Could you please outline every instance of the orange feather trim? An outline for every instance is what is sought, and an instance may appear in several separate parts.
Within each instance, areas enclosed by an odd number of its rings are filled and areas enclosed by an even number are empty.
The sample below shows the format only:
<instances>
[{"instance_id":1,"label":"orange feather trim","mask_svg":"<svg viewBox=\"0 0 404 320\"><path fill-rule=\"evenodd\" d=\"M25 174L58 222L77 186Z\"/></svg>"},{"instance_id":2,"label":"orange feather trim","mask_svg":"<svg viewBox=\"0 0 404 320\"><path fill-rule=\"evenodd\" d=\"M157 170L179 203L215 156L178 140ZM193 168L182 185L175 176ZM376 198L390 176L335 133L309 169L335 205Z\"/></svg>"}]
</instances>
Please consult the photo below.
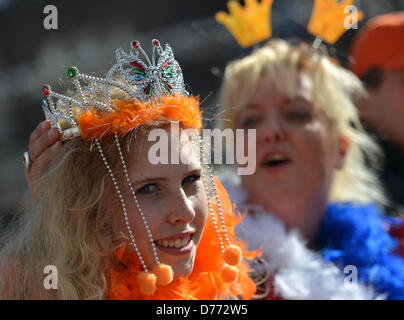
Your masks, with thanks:
<instances>
[{"instance_id":1,"label":"orange feather trim","mask_svg":"<svg viewBox=\"0 0 404 320\"><path fill-rule=\"evenodd\" d=\"M110 113L105 113L93 110L84 113L80 116L78 121L82 139L87 140L97 139L114 134L123 135L129 132L135 127L154 120L178 121L187 128L201 129L202 125L202 113L199 108L199 104L198 97L178 95L172 96L163 96L150 101L141 101L134 99L133 101L117 100L112 100L115 111Z\"/></svg>"},{"instance_id":2,"label":"orange feather trim","mask_svg":"<svg viewBox=\"0 0 404 320\"><path fill-rule=\"evenodd\" d=\"M139 300L205 300L222 299L232 297L239 297L243 299L250 299L256 290L255 284L248 276L248 266L245 260L235 267L238 271L238 277L235 282L227 283L222 278L222 271L225 264L215 229L212 220L208 218L203 235L197 249L194 268L190 276L186 278L179 278L165 286L158 286L153 296L145 296L140 291L137 276L142 270L138 257L132 250L126 250L125 247L118 249L115 256L120 266L111 270L109 277L108 299ZM225 220L228 237L232 243L240 247L243 257L250 259L260 255L260 251L247 251L244 243L236 240L234 227L243 219L234 215L235 210L228 196L226 191L216 177L215 181L222 207L222 212ZM212 204L217 211L217 205L212 197Z\"/></svg>"}]
</instances>

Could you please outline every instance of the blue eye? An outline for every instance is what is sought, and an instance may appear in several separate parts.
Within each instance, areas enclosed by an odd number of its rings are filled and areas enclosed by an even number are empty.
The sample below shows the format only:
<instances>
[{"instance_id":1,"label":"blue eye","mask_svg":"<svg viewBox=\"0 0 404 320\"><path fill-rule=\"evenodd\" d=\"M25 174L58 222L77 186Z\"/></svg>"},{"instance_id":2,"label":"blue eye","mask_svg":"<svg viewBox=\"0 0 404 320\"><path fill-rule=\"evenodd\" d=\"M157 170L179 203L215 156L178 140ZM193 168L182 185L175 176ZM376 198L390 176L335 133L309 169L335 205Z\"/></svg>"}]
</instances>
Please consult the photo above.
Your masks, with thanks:
<instances>
[{"instance_id":1,"label":"blue eye","mask_svg":"<svg viewBox=\"0 0 404 320\"><path fill-rule=\"evenodd\" d=\"M155 191L156 187L156 185L154 184L148 184L140 188L136 191L136 194L151 194Z\"/></svg>"},{"instance_id":2,"label":"blue eye","mask_svg":"<svg viewBox=\"0 0 404 320\"><path fill-rule=\"evenodd\" d=\"M193 183L199 180L200 180L201 176L198 174L193 174L185 178L182 182L182 184L191 183Z\"/></svg>"}]
</instances>

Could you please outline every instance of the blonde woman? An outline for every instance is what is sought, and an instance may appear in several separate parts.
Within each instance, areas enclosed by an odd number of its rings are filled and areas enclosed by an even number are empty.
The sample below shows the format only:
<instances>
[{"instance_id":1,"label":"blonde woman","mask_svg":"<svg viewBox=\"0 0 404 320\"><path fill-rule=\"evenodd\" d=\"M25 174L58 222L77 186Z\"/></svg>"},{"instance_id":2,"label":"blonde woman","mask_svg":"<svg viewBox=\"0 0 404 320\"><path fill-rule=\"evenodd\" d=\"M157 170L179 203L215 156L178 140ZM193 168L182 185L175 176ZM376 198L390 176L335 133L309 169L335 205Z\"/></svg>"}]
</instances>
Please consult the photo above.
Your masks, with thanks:
<instances>
[{"instance_id":1,"label":"blonde woman","mask_svg":"<svg viewBox=\"0 0 404 320\"><path fill-rule=\"evenodd\" d=\"M29 151L38 150L29 171L41 155L43 160L36 168L46 165L46 157L50 156L49 166L41 177L40 188L35 194L35 207L12 223L2 238L2 248L0 252L0 297L7 299L190 299L251 298L256 287L248 276L246 262L241 258L255 255L244 250L243 244L235 239L234 230L236 222L231 204L226 192L204 163L200 148L198 131L202 120L198 100L185 92L181 70L169 46L163 47L154 39L151 62L138 42L134 40L130 53L117 49L117 61L104 78L84 75L75 67L68 68L67 75L74 83L76 92L69 95L60 95L45 84L43 107L52 127L57 129L64 143L46 154L52 144L39 133L50 128L45 125L30 141L38 144ZM175 153L180 154L180 163L153 163L149 155L155 144L149 137L153 129L171 142L168 157ZM50 283L44 278L51 269L54 277Z\"/></svg>"},{"instance_id":2,"label":"blonde woman","mask_svg":"<svg viewBox=\"0 0 404 320\"><path fill-rule=\"evenodd\" d=\"M389 299L404 299L404 260L397 255L398 241L388 234L386 227L390 226L392 233L401 224L397 221L387 221L381 214L377 204L384 204L386 200L376 176L366 165L371 164L376 166L379 158L379 149L362 128L354 103L355 96L364 92L359 80L350 72L334 64L328 56L306 45L294 46L284 40L272 40L266 45L247 56L231 63L226 68L221 95L223 126L235 129L256 129L256 171L251 175L241 176L240 182L232 175L223 180L233 199L240 207L249 209L247 217L238 228L239 236L248 242L251 248L264 246L263 251L273 277L271 294L284 298L311 299L322 298L355 298L344 291L344 273L349 274L348 280L357 280L380 295Z\"/></svg>"}]
</instances>

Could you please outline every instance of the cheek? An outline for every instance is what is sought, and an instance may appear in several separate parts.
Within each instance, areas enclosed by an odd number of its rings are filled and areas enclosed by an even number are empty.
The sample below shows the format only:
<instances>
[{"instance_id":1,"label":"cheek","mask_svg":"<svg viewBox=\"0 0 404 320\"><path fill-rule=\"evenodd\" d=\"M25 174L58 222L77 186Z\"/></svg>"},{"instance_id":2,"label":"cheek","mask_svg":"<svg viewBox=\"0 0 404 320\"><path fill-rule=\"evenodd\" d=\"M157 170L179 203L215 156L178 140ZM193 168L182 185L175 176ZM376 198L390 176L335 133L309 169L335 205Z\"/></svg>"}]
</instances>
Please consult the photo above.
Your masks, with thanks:
<instances>
[{"instance_id":1,"label":"cheek","mask_svg":"<svg viewBox=\"0 0 404 320\"><path fill-rule=\"evenodd\" d=\"M207 200L205 191L203 187L200 187L195 197L192 198L193 206L193 207L195 211L195 215L194 222L201 234L202 234L204 228L209 214Z\"/></svg>"},{"instance_id":2,"label":"cheek","mask_svg":"<svg viewBox=\"0 0 404 320\"><path fill-rule=\"evenodd\" d=\"M129 199L126 202L128 218L130 225L136 244L145 260L147 265L154 263L154 259L152 253L152 247L149 240L149 234L146 230L145 224L135 204L134 203L133 199ZM152 236L155 236L159 234L160 230L164 223L164 218L159 209L158 204L150 205L149 201L140 200L142 211L145 217ZM129 232L125 220L123 224L124 228L122 231L127 235L129 235Z\"/></svg>"},{"instance_id":3,"label":"cheek","mask_svg":"<svg viewBox=\"0 0 404 320\"><path fill-rule=\"evenodd\" d=\"M149 228L153 236L158 236L161 228L164 227L167 221L167 218L165 214L166 210L163 201L159 201L155 199L143 199L145 198L139 200L141 208ZM147 235L147 232L145 228L145 224L136 206L134 204L131 208L131 216L132 220L137 224L132 225L136 227L137 231L142 230L142 234Z\"/></svg>"},{"instance_id":4,"label":"cheek","mask_svg":"<svg viewBox=\"0 0 404 320\"><path fill-rule=\"evenodd\" d=\"M374 107L375 111L380 119L391 118L392 119L398 117L401 111L401 116L404 112L403 110L404 104L404 88L393 82L388 82L390 83L386 83L380 88L372 95L370 97L371 102Z\"/></svg>"},{"instance_id":5,"label":"cheek","mask_svg":"<svg viewBox=\"0 0 404 320\"><path fill-rule=\"evenodd\" d=\"M315 121L305 126L300 130L296 130L290 139L296 152L296 161L302 175L307 176L307 179L312 180L321 180L330 175L330 171L334 168L335 156L335 142L329 132L331 129L324 125L319 121Z\"/></svg>"}]
</instances>

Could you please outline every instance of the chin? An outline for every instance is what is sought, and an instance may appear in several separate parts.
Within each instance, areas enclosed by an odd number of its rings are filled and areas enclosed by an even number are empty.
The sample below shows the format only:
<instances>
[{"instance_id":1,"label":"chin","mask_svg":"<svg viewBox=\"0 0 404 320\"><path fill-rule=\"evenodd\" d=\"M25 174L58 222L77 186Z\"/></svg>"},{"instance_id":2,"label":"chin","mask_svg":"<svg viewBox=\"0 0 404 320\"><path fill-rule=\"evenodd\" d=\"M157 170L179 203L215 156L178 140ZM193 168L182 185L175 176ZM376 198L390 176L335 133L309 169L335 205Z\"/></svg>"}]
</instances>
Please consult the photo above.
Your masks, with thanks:
<instances>
[{"instance_id":1,"label":"chin","mask_svg":"<svg viewBox=\"0 0 404 320\"><path fill-rule=\"evenodd\" d=\"M193 270L194 266L194 257L192 257L192 258L186 261L179 261L176 263L171 265L173 269L174 275L174 279L176 279L182 277L186 277L190 276Z\"/></svg>"}]
</instances>

